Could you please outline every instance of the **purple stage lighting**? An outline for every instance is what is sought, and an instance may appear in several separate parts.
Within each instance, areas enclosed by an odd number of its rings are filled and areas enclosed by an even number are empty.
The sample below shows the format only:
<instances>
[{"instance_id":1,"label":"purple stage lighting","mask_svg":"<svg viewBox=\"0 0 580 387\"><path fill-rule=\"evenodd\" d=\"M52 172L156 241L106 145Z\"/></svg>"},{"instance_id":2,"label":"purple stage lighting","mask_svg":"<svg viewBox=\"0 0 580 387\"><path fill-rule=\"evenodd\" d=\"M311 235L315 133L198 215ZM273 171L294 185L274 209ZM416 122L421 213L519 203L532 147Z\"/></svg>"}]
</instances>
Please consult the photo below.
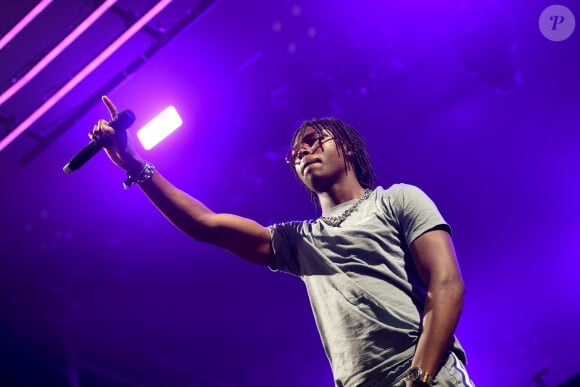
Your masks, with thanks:
<instances>
[{"instance_id":1,"label":"purple stage lighting","mask_svg":"<svg viewBox=\"0 0 580 387\"><path fill-rule=\"evenodd\" d=\"M14 95L35 77L70 45L102 16L110 8L118 1L116 0L107 0L99 7L94 11L65 38L54 48L47 54L24 75L7 90L0 95L0 106Z\"/></svg>"},{"instance_id":2,"label":"purple stage lighting","mask_svg":"<svg viewBox=\"0 0 580 387\"><path fill-rule=\"evenodd\" d=\"M174 0L161 0L150 9L127 29L99 54L64 85L51 96L29 116L7 135L0 140L0 152L5 148L21 134L25 131L81 82L122 46L126 42L138 32L158 14Z\"/></svg>"},{"instance_id":3,"label":"purple stage lighting","mask_svg":"<svg viewBox=\"0 0 580 387\"><path fill-rule=\"evenodd\" d=\"M107 0L92 13L81 23L54 48L36 64L23 76L16 82L8 88L5 92L0 95L0 106L15 94L21 89L48 65L82 34L111 7L115 4L117 0Z\"/></svg>"},{"instance_id":4,"label":"purple stage lighting","mask_svg":"<svg viewBox=\"0 0 580 387\"><path fill-rule=\"evenodd\" d=\"M137 136L145 149L150 150L183 124L182 120L174 106L169 106L157 116L137 132Z\"/></svg>"},{"instance_id":5,"label":"purple stage lighting","mask_svg":"<svg viewBox=\"0 0 580 387\"><path fill-rule=\"evenodd\" d=\"M3 48L30 23L49 5L51 4L53 0L43 0L38 4L23 18L9 31L0 39L0 50Z\"/></svg>"}]
</instances>

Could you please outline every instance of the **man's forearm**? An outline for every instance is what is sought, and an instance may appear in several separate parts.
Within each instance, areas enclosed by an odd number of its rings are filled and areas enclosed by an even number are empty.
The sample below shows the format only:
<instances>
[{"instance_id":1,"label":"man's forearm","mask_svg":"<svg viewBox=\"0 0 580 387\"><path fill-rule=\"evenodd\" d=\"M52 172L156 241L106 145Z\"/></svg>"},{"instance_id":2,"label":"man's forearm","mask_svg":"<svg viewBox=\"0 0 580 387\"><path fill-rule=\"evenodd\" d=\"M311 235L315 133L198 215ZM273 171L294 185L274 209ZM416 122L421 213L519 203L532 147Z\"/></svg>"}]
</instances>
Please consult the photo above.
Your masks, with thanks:
<instances>
[{"instance_id":1,"label":"man's forearm","mask_svg":"<svg viewBox=\"0 0 580 387\"><path fill-rule=\"evenodd\" d=\"M463 281L459 280L452 283L433 284L428 291L423 319L421 332L413 359L412 364L413 367L419 367L434 377L438 370L448 349L459 319L463 305L464 291Z\"/></svg>"},{"instance_id":2,"label":"man's forearm","mask_svg":"<svg viewBox=\"0 0 580 387\"><path fill-rule=\"evenodd\" d=\"M270 240L269 230L252 220L228 213L215 213L198 200L175 187L159 174L155 173L147 181L139 184L141 188L162 214L173 224L182 231L197 241L208 243L223 248L248 261L259 265L274 266L275 262Z\"/></svg>"},{"instance_id":3,"label":"man's forearm","mask_svg":"<svg viewBox=\"0 0 580 387\"><path fill-rule=\"evenodd\" d=\"M208 231L204 223L205 217L215 214L202 203L172 185L163 176L156 172L151 179L139 186L158 209L171 223L194 239L203 241L208 238Z\"/></svg>"}]
</instances>

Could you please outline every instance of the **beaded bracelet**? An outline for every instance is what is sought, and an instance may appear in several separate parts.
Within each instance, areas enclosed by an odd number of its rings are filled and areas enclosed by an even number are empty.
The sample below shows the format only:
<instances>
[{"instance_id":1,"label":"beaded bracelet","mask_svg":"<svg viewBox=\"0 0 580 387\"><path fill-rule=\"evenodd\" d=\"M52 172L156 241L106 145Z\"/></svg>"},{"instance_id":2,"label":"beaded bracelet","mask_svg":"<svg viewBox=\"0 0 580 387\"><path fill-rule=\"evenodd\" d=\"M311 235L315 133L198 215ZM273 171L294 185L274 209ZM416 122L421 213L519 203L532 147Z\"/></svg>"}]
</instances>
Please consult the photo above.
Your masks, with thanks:
<instances>
[{"instance_id":1,"label":"beaded bracelet","mask_svg":"<svg viewBox=\"0 0 580 387\"><path fill-rule=\"evenodd\" d=\"M127 179L123 182L123 186L126 191L131 185L136 184L141 184L146 182L151 179L151 178L155 172L155 166L147 161L143 168L137 176L131 176L127 171Z\"/></svg>"}]
</instances>

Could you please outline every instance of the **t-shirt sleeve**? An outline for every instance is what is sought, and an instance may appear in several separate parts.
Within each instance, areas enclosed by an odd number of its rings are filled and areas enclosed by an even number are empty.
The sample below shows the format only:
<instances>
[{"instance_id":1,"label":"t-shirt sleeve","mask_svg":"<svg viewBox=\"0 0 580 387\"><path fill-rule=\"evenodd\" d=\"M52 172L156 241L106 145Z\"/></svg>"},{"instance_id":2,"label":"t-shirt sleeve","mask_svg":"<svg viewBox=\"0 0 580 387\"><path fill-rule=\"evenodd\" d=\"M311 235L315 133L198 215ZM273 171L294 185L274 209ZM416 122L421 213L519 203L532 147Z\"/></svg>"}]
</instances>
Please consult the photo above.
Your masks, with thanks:
<instances>
[{"instance_id":1,"label":"t-shirt sleeve","mask_svg":"<svg viewBox=\"0 0 580 387\"><path fill-rule=\"evenodd\" d=\"M407 243L409 245L420 236L426 232L437 228L444 229L451 234L451 228L446 222L433 201L419 188L415 186L406 184L398 184L396 193L392 203Z\"/></svg>"},{"instance_id":2,"label":"t-shirt sleeve","mask_svg":"<svg viewBox=\"0 0 580 387\"><path fill-rule=\"evenodd\" d=\"M300 275L300 267L297 252L297 243L299 236L299 230L301 226L301 222L287 222L272 225L268 227L275 259L275 266L270 266L270 269L276 271L281 271L297 275Z\"/></svg>"}]
</instances>

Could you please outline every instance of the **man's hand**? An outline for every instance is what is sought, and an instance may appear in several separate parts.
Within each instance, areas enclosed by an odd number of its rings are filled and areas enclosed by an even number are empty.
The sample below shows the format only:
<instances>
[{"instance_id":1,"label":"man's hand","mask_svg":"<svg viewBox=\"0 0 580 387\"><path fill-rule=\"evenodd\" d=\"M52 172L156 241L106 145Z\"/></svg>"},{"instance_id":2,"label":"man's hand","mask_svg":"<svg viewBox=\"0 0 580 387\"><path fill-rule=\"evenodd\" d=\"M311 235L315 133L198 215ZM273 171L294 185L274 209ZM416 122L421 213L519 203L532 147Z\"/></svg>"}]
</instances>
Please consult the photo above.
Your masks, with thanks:
<instances>
[{"instance_id":1,"label":"man's hand","mask_svg":"<svg viewBox=\"0 0 580 387\"><path fill-rule=\"evenodd\" d=\"M141 171L145 163L143 159L137 154L132 137L128 134L126 130L116 131L111 126L109 121L102 119L94 126L92 133L89 133L89 137L104 144L104 149L109 158L118 166L131 174L136 174ZM107 96L103 96L102 100L109 113L112 120L116 118L119 113L118 109L112 101Z\"/></svg>"}]
</instances>

